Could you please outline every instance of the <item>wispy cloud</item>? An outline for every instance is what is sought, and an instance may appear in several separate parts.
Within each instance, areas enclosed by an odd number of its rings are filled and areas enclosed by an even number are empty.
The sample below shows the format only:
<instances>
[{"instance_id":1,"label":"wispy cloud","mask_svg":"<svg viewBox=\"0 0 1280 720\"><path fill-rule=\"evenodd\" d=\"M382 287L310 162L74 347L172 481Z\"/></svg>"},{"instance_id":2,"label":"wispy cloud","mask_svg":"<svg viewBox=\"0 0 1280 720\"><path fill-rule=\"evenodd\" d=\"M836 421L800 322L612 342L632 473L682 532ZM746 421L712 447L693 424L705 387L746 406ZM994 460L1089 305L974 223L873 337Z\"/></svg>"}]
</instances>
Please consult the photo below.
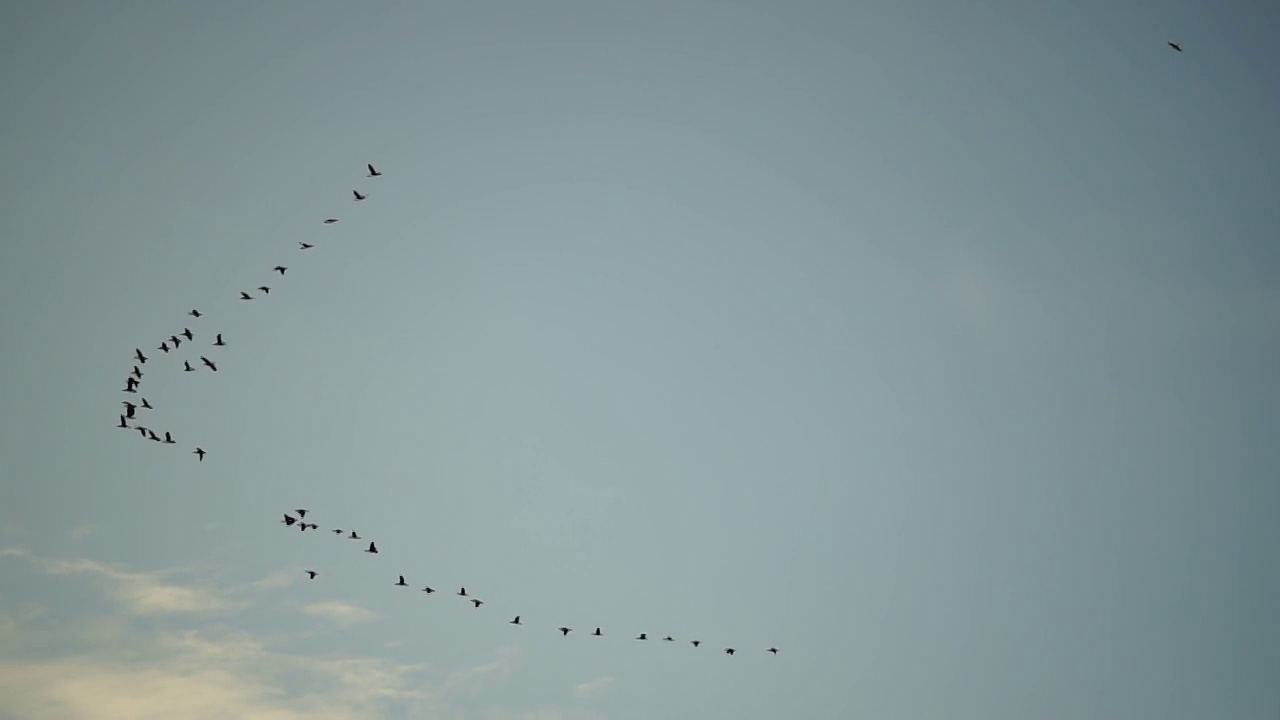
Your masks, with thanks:
<instances>
[{"instance_id":1,"label":"wispy cloud","mask_svg":"<svg viewBox=\"0 0 1280 720\"><path fill-rule=\"evenodd\" d=\"M302 612L307 615L336 623L342 625L371 621L377 618L375 613L356 605L340 601L324 601L310 604L303 607Z\"/></svg>"},{"instance_id":2,"label":"wispy cloud","mask_svg":"<svg viewBox=\"0 0 1280 720\"><path fill-rule=\"evenodd\" d=\"M85 524L73 529L70 535L72 540L82 540L94 534L98 531L98 526L94 524Z\"/></svg>"},{"instance_id":3,"label":"wispy cloud","mask_svg":"<svg viewBox=\"0 0 1280 720\"><path fill-rule=\"evenodd\" d=\"M302 571L299 569L286 569L276 571L253 583L254 590L264 591L286 587L290 585L298 579Z\"/></svg>"},{"instance_id":4,"label":"wispy cloud","mask_svg":"<svg viewBox=\"0 0 1280 720\"><path fill-rule=\"evenodd\" d=\"M590 681L576 685L574 691L575 696L581 699L586 699L603 690L613 683L613 679L611 676L603 676Z\"/></svg>"}]
</instances>

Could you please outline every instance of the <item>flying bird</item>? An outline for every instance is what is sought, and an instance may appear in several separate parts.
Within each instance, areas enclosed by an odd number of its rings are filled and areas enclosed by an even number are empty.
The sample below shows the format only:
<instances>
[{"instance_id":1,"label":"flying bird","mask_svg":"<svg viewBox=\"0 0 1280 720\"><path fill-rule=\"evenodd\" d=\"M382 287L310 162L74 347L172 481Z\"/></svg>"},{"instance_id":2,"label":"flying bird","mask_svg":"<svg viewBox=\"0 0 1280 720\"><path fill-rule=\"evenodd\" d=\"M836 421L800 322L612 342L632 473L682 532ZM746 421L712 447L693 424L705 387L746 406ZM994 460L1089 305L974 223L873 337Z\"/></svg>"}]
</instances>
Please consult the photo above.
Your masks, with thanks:
<instances>
[{"instance_id":1,"label":"flying bird","mask_svg":"<svg viewBox=\"0 0 1280 720\"><path fill-rule=\"evenodd\" d=\"M671 636L667 636L663 638L664 641L673 642L674 640Z\"/></svg>"},{"instance_id":2,"label":"flying bird","mask_svg":"<svg viewBox=\"0 0 1280 720\"><path fill-rule=\"evenodd\" d=\"M205 365L215 372L217 371L216 365L205 356L201 356L200 358L204 365Z\"/></svg>"},{"instance_id":3,"label":"flying bird","mask_svg":"<svg viewBox=\"0 0 1280 720\"><path fill-rule=\"evenodd\" d=\"M304 572L308 573L309 579L315 579L318 573L312 570L308 570Z\"/></svg>"},{"instance_id":4,"label":"flying bird","mask_svg":"<svg viewBox=\"0 0 1280 720\"><path fill-rule=\"evenodd\" d=\"M144 409L152 410L154 409L149 403L145 397L141 399L141 407Z\"/></svg>"},{"instance_id":5,"label":"flying bird","mask_svg":"<svg viewBox=\"0 0 1280 720\"><path fill-rule=\"evenodd\" d=\"M184 361L184 372L194 372L195 368L190 365L189 361Z\"/></svg>"},{"instance_id":6,"label":"flying bird","mask_svg":"<svg viewBox=\"0 0 1280 720\"><path fill-rule=\"evenodd\" d=\"M700 644L700 640L694 640L690 641L692 646L693 645L696 649Z\"/></svg>"},{"instance_id":7,"label":"flying bird","mask_svg":"<svg viewBox=\"0 0 1280 720\"><path fill-rule=\"evenodd\" d=\"M162 442L161 438L158 437L154 432L155 431L148 430L148 438L153 441Z\"/></svg>"},{"instance_id":8,"label":"flying bird","mask_svg":"<svg viewBox=\"0 0 1280 720\"><path fill-rule=\"evenodd\" d=\"M164 435L164 439L162 442L165 444L176 444L172 438L170 432L166 431Z\"/></svg>"},{"instance_id":9,"label":"flying bird","mask_svg":"<svg viewBox=\"0 0 1280 720\"><path fill-rule=\"evenodd\" d=\"M397 583L394 584L397 586L407 586L407 584L403 575L399 575L399 579Z\"/></svg>"},{"instance_id":10,"label":"flying bird","mask_svg":"<svg viewBox=\"0 0 1280 720\"><path fill-rule=\"evenodd\" d=\"M188 328L184 328L183 332L180 334L186 337L189 341L193 339L193 333Z\"/></svg>"},{"instance_id":11,"label":"flying bird","mask_svg":"<svg viewBox=\"0 0 1280 720\"><path fill-rule=\"evenodd\" d=\"M166 342L162 342L162 343L157 349L167 354L170 349Z\"/></svg>"},{"instance_id":12,"label":"flying bird","mask_svg":"<svg viewBox=\"0 0 1280 720\"><path fill-rule=\"evenodd\" d=\"M243 300L252 300L252 297L246 292L242 291L240 294L240 299Z\"/></svg>"},{"instance_id":13,"label":"flying bird","mask_svg":"<svg viewBox=\"0 0 1280 720\"><path fill-rule=\"evenodd\" d=\"M601 628L597 627L593 633L591 634L594 636L602 636L602 633Z\"/></svg>"},{"instance_id":14,"label":"flying bird","mask_svg":"<svg viewBox=\"0 0 1280 720\"><path fill-rule=\"evenodd\" d=\"M127 417L131 419L134 419L137 406L133 404L126 401L122 401L126 408L126 415L121 417Z\"/></svg>"},{"instance_id":15,"label":"flying bird","mask_svg":"<svg viewBox=\"0 0 1280 720\"><path fill-rule=\"evenodd\" d=\"M291 516L287 514L283 514L283 518L282 523L290 526L297 522L297 519Z\"/></svg>"},{"instance_id":16,"label":"flying bird","mask_svg":"<svg viewBox=\"0 0 1280 720\"><path fill-rule=\"evenodd\" d=\"M571 628L565 627L561 626L563 627L557 628L562 632L562 636L566 638L570 631L571 633Z\"/></svg>"},{"instance_id":17,"label":"flying bird","mask_svg":"<svg viewBox=\"0 0 1280 720\"><path fill-rule=\"evenodd\" d=\"M198 318L202 316L202 312L201 314L197 309L193 309L187 314L193 317Z\"/></svg>"},{"instance_id":18,"label":"flying bird","mask_svg":"<svg viewBox=\"0 0 1280 720\"><path fill-rule=\"evenodd\" d=\"M138 392L135 385L132 383L128 383L126 388L122 389L123 392L132 393L136 393ZM130 377L129 380L133 380Z\"/></svg>"},{"instance_id":19,"label":"flying bird","mask_svg":"<svg viewBox=\"0 0 1280 720\"><path fill-rule=\"evenodd\" d=\"M338 219L334 218L329 218L325 220L324 219L323 224L332 224L338 222Z\"/></svg>"},{"instance_id":20,"label":"flying bird","mask_svg":"<svg viewBox=\"0 0 1280 720\"><path fill-rule=\"evenodd\" d=\"M303 527L302 529L305 530L309 527L309 528L314 530L318 530L318 525L314 523L302 523Z\"/></svg>"},{"instance_id":21,"label":"flying bird","mask_svg":"<svg viewBox=\"0 0 1280 720\"><path fill-rule=\"evenodd\" d=\"M140 349L135 348L135 356L141 364L145 364L147 358L145 357Z\"/></svg>"},{"instance_id":22,"label":"flying bird","mask_svg":"<svg viewBox=\"0 0 1280 720\"><path fill-rule=\"evenodd\" d=\"M353 189L354 201L361 201L366 199L367 195L363 195Z\"/></svg>"},{"instance_id":23,"label":"flying bird","mask_svg":"<svg viewBox=\"0 0 1280 720\"><path fill-rule=\"evenodd\" d=\"M334 534L340 535L344 533L344 530L336 528L331 530Z\"/></svg>"},{"instance_id":24,"label":"flying bird","mask_svg":"<svg viewBox=\"0 0 1280 720\"><path fill-rule=\"evenodd\" d=\"M647 633L641 633L638 637L634 638L637 640L647 640Z\"/></svg>"},{"instance_id":25,"label":"flying bird","mask_svg":"<svg viewBox=\"0 0 1280 720\"><path fill-rule=\"evenodd\" d=\"M1178 52L1183 52L1179 44L1171 42L1166 43L1173 49Z\"/></svg>"},{"instance_id":26,"label":"flying bird","mask_svg":"<svg viewBox=\"0 0 1280 720\"><path fill-rule=\"evenodd\" d=\"M277 272L283 276L288 267L276 265L272 270Z\"/></svg>"},{"instance_id":27,"label":"flying bird","mask_svg":"<svg viewBox=\"0 0 1280 720\"><path fill-rule=\"evenodd\" d=\"M349 534L349 539L354 539L358 540L361 539L355 531L351 531L350 536Z\"/></svg>"},{"instance_id":28,"label":"flying bird","mask_svg":"<svg viewBox=\"0 0 1280 720\"><path fill-rule=\"evenodd\" d=\"M299 242L299 250L305 250L314 247L314 245L303 242Z\"/></svg>"},{"instance_id":29,"label":"flying bird","mask_svg":"<svg viewBox=\"0 0 1280 720\"><path fill-rule=\"evenodd\" d=\"M224 342L220 333L219 332L216 336L215 340L212 344L213 346L217 346L221 347L227 344Z\"/></svg>"},{"instance_id":30,"label":"flying bird","mask_svg":"<svg viewBox=\"0 0 1280 720\"><path fill-rule=\"evenodd\" d=\"M138 380L142 379L143 375L142 371L141 371L136 365L132 367L131 374L137 378Z\"/></svg>"},{"instance_id":31,"label":"flying bird","mask_svg":"<svg viewBox=\"0 0 1280 720\"><path fill-rule=\"evenodd\" d=\"M465 587L462 587L457 594L460 596L466 597L467 595Z\"/></svg>"},{"instance_id":32,"label":"flying bird","mask_svg":"<svg viewBox=\"0 0 1280 720\"><path fill-rule=\"evenodd\" d=\"M308 511L307 509L299 508L295 510L298 513L299 517L305 517Z\"/></svg>"},{"instance_id":33,"label":"flying bird","mask_svg":"<svg viewBox=\"0 0 1280 720\"><path fill-rule=\"evenodd\" d=\"M197 447L193 452L193 454L197 454L200 462L202 462L204 457L206 453L202 448Z\"/></svg>"},{"instance_id":34,"label":"flying bird","mask_svg":"<svg viewBox=\"0 0 1280 720\"><path fill-rule=\"evenodd\" d=\"M257 289L265 294L269 294L270 290L270 288L266 286L259 286Z\"/></svg>"},{"instance_id":35,"label":"flying bird","mask_svg":"<svg viewBox=\"0 0 1280 720\"><path fill-rule=\"evenodd\" d=\"M372 164L366 164L369 171L368 177L372 178L373 177L377 177L383 175L376 170Z\"/></svg>"},{"instance_id":36,"label":"flying bird","mask_svg":"<svg viewBox=\"0 0 1280 720\"><path fill-rule=\"evenodd\" d=\"M375 543L371 541L368 548L364 551L372 554L378 554L378 550Z\"/></svg>"},{"instance_id":37,"label":"flying bird","mask_svg":"<svg viewBox=\"0 0 1280 720\"><path fill-rule=\"evenodd\" d=\"M126 417L123 415L119 415L119 424L115 427L123 429L128 429L129 427L126 421Z\"/></svg>"},{"instance_id":38,"label":"flying bird","mask_svg":"<svg viewBox=\"0 0 1280 720\"><path fill-rule=\"evenodd\" d=\"M767 650L767 652L768 652L775 655L778 653L778 649L776 647L772 647Z\"/></svg>"},{"instance_id":39,"label":"flying bird","mask_svg":"<svg viewBox=\"0 0 1280 720\"><path fill-rule=\"evenodd\" d=\"M174 349L180 347L181 341L176 335L171 335L168 339L172 344Z\"/></svg>"},{"instance_id":40,"label":"flying bird","mask_svg":"<svg viewBox=\"0 0 1280 720\"><path fill-rule=\"evenodd\" d=\"M148 432L147 428L140 426L135 426L134 430L135 429L139 431L141 436L145 439L147 436L147 432Z\"/></svg>"},{"instance_id":41,"label":"flying bird","mask_svg":"<svg viewBox=\"0 0 1280 720\"><path fill-rule=\"evenodd\" d=\"M434 589L429 586L423 586L425 587L421 590L424 592L428 594L434 593L435 591Z\"/></svg>"},{"instance_id":42,"label":"flying bird","mask_svg":"<svg viewBox=\"0 0 1280 720\"><path fill-rule=\"evenodd\" d=\"M518 615L511 621L509 621L509 624L518 625L520 625L520 616Z\"/></svg>"},{"instance_id":43,"label":"flying bird","mask_svg":"<svg viewBox=\"0 0 1280 720\"><path fill-rule=\"evenodd\" d=\"M479 608L483 603L481 600L473 598L471 601L473 603L475 608Z\"/></svg>"},{"instance_id":44,"label":"flying bird","mask_svg":"<svg viewBox=\"0 0 1280 720\"><path fill-rule=\"evenodd\" d=\"M735 651L733 648L725 648L724 652L728 655L734 655Z\"/></svg>"}]
</instances>

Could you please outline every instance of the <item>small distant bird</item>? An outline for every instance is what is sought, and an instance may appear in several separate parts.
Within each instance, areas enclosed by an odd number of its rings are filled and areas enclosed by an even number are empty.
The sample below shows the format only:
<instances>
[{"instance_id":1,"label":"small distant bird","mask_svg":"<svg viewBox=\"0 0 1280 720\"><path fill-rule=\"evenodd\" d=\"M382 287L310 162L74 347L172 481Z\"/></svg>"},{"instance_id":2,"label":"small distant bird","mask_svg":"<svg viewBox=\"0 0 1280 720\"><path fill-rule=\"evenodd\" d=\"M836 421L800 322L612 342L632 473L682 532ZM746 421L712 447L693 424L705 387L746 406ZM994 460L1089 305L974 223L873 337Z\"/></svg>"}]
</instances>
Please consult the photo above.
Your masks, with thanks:
<instances>
[{"instance_id":1,"label":"small distant bird","mask_svg":"<svg viewBox=\"0 0 1280 720\"><path fill-rule=\"evenodd\" d=\"M145 397L141 399L141 407L144 409L152 410L154 409L149 403Z\"/></svg>"},{"instance_id":2,"label":"small distant bird","mask_svg":"<svg viewBox=\"0 0 1280 720\"><path fill-rule=\"evenodd\" d=\"M246 292L242 291L240 294L240 299L243 300L252 300L253 298Z\"/></svg>"},{"instance_id":3,"label":"small distant bird","mask_svg":"<svg viewBox=\"0 0 1280 720\"><path fill-rule=\"evenodd\" d=\"M201 356L201 360L203 364L210 368L212 371L216 372L217 368L215 364L205 356Z\"/></svg>"},{"instance_id":4,"label":"small distant bird","mask_svg":"<svg viewBox=\"0 0 1280 720\"><path fill-rule=\"evenodd\" d=\"M364 551L372 554L378 554L378 550L375 543L371 541L368 548Z\"/></svg>"},{"instance_id":5,"label":"small distant bird","mask_svg":"<svg viewBox=\"0 0 1280 720\"><path fill-rule=\"evenodd\" d=\"M166 342L162 342L162 343L157 349L167 354L170 349Z\"/></svg>"},{"instance_id":6,"label":"small distant bird","mask_svg":"<svg viewBox=\"0 0 1280 720\"><path fill-rule=\"evenodd\" d=\"M288 267L276 265L273 270L277 272L283 276Z\"/></svg>"},{"instance_id":7,"label":"small distant bird","mask_svg":"<svg viewBox=\"0 0 1280 720\"><path fill-rule=\"evenodd\" d=\"M138 382L137 378L133 377L126 377L126 383L127 387L134 388L136 389Z\"/></svg>"},{"instance_id":8,"label":"small distant bird","mask_svg":"<svg viewBox=\"0 0 1280 720\"><path fill-rule=\"evenodd\" d=\"M164 439L162 442L165 444L176 444L172 438L170 432L166 431L164 435Z\"/></svg>"},{"instance_id":9,"label":"small distant bird","mask_svg":"<svg viewBox=\"0 0 1280 720\"><path fill-rule=\"evenodd\" d=\"M694 640L690 641L692 646L693 645L696 649L700 644L700 640Z\"/></svg>"},{"instance_id":10,"label":"small distant bird","mask_svg":"<svg viewBox=\"0 0 1280 720\"><path fill-rule=\"evenodd\" d=\"M403 575L398 575L399 579L397 583L394 584L397 586L408 586Z\"/></svg>"},{"instance_id":11,"label":"small distant bird","mask_svg":"<svg viewBox=\"0 0 1280 720\"><path fill-rule=\"evenodd\" d=\"M212 344L213 346L217 346L221 347L227 344L224 342L220 333L219 332L216 336L215 340Z\"/></svg>"},{"instance_id":12,"label":"small distant bird","mask_svg":"<svg viewBox=\"0 0 1280 720\"><path fill-rule=\"evenodd\" d=\"M474 598L470 600L473 604L475 608L479 608L483 603L483 601Z\"/></svg>"},{"instance_id":13,"label":"small distant bird","mask_svg":"<svg viewBox=\"0 0 1280 720\"><path fill-rule=\"evenodd\" d=\"M299 515L299 517L305 517L308 511L307 510L302 508L299 508L295 510Z\"/></svg>"},{"instance_id":14,"label":"small distant bird","mask_svg":"<svg viewBox=\"0 0 1280 720\"><path fill-rule=\"evenodd\" d=\"M184 328L183 332L181 334L189 340L193 340L193 333L188 328Z\"/></svg>"},{"instance_id":15,"label":"small distant bird","mask_svg":"<svg viewBox=\"0 0 1280 720\"><path fill-rule=\"evenodd\" d=\"M198 447L192 452L198 456L199 461L202 462L204 457L207 452L202 449Z\"/></svg>"},{"instance_id":16,"label":"small distant bird","mask_svg":"<svg viewBox=\"0 0 1280 720\"><path fill-rule=\"evenodd\" d=\"M634 638L637 640L647 640L647 633L641 633L638 637Z\"/></svg>"},{"instance_id":17,"label":"small distant bird","mask_svg":"<svg viewBox=\"0 0 1280 720\"><path fill-rule=\"evenodd\" d=\"M357 191L353 190L354 200L359 201L366 199L367 195L362 195Z\"/></svg>"},{"instance_id":18,"label":"small distant bird","mask_svg":"<svg viewBox=\"0 0 1280 720\"><path fill-rule=\"evenodd\" d=\"M323 224L332 224L338 222L338 219L334 218L329 218L325 220L324 219Z\"/></svg>"},{"instance_id":19,"label":"small distant bird","mask_svg":"<svg viewBox=\"0 0 1280 720\"><path fill-rule=\"evenodd\" d=\"M147 358L145 357L140 349L135 348L135 356L141 364L145 364Z\"/></svg>"},{"instance_id":20,"label":"small distant bird","mask_svg":"<svg viewBox=\"0 0 1280 720\"><path fill-rule=\"evenodd\" d=\"M288 526L290 526L297 522L297 519L287 514L283 514L283 518L282 523Z\"/></svg>"},{"instance_id":21,"label":"small distant bird","mask_svg":"<svg viewBox=\"0 0 1280 720\"><path fill-rule=\"evenodd\" d=\"M340 535L344 533L344 530L336 528L331 530L334 534Z\"/></svg>"},{"instance_id":22,"label":"small distant bird","mask_svg":"<svg viewBox=\"0 0 1280 720\"><path fill-rule=\"evenodd\" d=\"M466 597L467 595L465 587L462 587L457 594L460 596Z\"/></svg>"},{"instance_id":23,"label":"small distant bird","mask_svg":"<svg viewBox=\"0 0 1280 720\"><path fill-rule=\"evenodd\" d=\"M184 361L184 372L194 372L195 368L190 365L189 361Z\"/></svg>"},{"instance_id":24,"label":"small distant bird","mask_svg":"<svg viewBox=\"0 0 1280 720\"><path fill-rule=\"evenodd\" d=\"M309 528L314 530L318 530L318 525L314 523L304 523L304 529Z\"/></svg>"},{"instance_id":25,"label":"small distant bird","mask_svg":"<svg viewBox=\"0 0 1280 720\"><path fill-rule=\"evenodd\" d=\"M161 438L160 438L152 431L148 429L148 439L158 442L162 442Z\"/></svg>"},{"instance_id":26,"label":"small distant bird","mask_svg":"<svg viewBox=\"0 0 1280 720\"><path fill-rule=\"evenodd\" d=\"M518 615L511 621L509 621L509 624L518 625L520 625L520 616Z\"/></svg>"},{"instance_id":27,"label":"small distant bird","mask_svg":"<svg viewBox=\"0 0 1280 720\"><path fill-rule=\"evenodd\" d=\"M135 426L134 430L135 429L139 431L141 436L145 439L147 436L147 432L148 432L147 428L140 426Z\"/></svg>"},{"instance_id":28,"label":"small distant bird","mask_svg":"<svg viewBox=\"0 0 1280 720\"><path fill-rule=\"evenodd\" d=\"M429 586L423 586L425 587L421 590L424 592L428 594L434 593L435 591L434 589Z\"/></svg>"},{"instance_id":29,"label":"small distant bird","mask_svg":"<svg viewBox=\"0 0 1280 720\"><path fill-rule=\"evenodd\" d=\"M270 288L266 286L259 286L257 289L265 294L269 294L270 290Z\"/></svg>"},{"instance_id":30,"label":"small distant bird","mask_svg":"<svg viewBox=\"0 0 1280 720\"><path fill-rule=\"evenodd\" d=\"M171 335L168 339L172 344L174 349L180 347L181 341L176 335Z\"/></svg>"},{"instance_id":31,"label":"small distant bird","mask_svg":"<svg viewBox=\"0 0 1280 720\"><path fill-rule=\"evenodd\" d=\"M312 570L308 570L304 572L308 573L309 579L315 579L318 573Z\"/></svg>"},{"instance_id":32,"label":"small distant bird","mask_svg":"<svg viewBox=\"0 0 1280 720\"><path fill-rule=\"evenodd\" d=\"M370 164L366 164L369 171L368 177L372 178L373 177L377 177L383 174L379 172Z\"/></svg>"},{"instance_id":33,"label":"small distant bird","mask_svg":"<svg viewBox=\"0 0 1280 720\"><path fill-rule=\"evenodd\" d=\"M734 655L735 651L733 648L725 648L724 652L728 655Z\"/></svg>"},{"instance_id":34,"label":"small distant bird","mask_svg":"<svg viewBox=\"0 0 1280 720\"><path fill-rule=\"evenodd\" d=\"M775 655L778 653L778 649L776 647L772 647L767 650L767 652L768 652Z\"/></svg>"},{"instance_id":35,"label":"small distant bird","mask_svg":"<svg viewBox=\"0 0 1280 720\"><path fill-rule=\"evenodd\" d=\"M563 627L557 628L562 632L562 636L566 638L570 631L571 633L571 628L565 627L561 626Z\"/></svg>"},{"instance_id":36,"label":"small distant bird","mask_svg":"<svg viewBox=\"0 0 1280 720\"><path fill-rule=\"evenodd\" d=\"M202 316L202 313L200 312L196 309L192 309L188 314L193 317L198 318Z\"/></svg>"},{"instance_id":37,"label":"small distant bird","mask_svg":"<svg viewBox=\"0 0 1280 720\"><path fill-rule=\"evenodd\" d=\"M1178 43L1171 42L1166 43L1173 49L1178 52L1182 52L1182 49Z\"/></svg>"},{"instance_id":38,"label":"small distant bird","mask_svg":"<svg viewBox=\"0 0 1280 720\"><path fill-rule=\"evenodd\" d=\"M128 383L126 388L122 389L123 392L132 393L136 393L138 392L134 383ZM132 380L132 378L129 379Z\"/></svg>"},{"instance_id":39,"label":"small distant bird","mask_svg":"<svg viewBox=\"0 0 1280 720\"><path fill-rule=\"evenodd\" d=\"M591 634L594 636L602 636L602 633L601 628L597 627L593 633Z\"/></svg>"},{"instance_id":40,"label":"small distant bird","mask_svg":"<svg viewBox=\"0 0 1280 720\"><path fill-rule=\"evenodd\" d=\"M358 540L361 539L355 531L351 531L350 536L349 534L349 539L354 539Z\"/></svg>"},{"instance_id":41,"label":"small distant bird","mask_svg":"<svg viewBox=\"0 0 1280 720\"><path fill-rule=\"evenodd\" d=\"M142 371L141 371L136 365L132 367L131 374L138 379L142 379L143 375Z\"/></svg>"},{"instance_id":42,"label":"small distant bird","mask_svg":"<svg viewBox=\"0 0 1280 720\"><path fill-rule=\"evenodd\" d=\"M664 641L673 642L674 640L671 636L667 636L663 638Z\"/></svg>"},{"instance_id":43,"label":"small distant bird","mask_svg":"<svg viewBox=\"0 0 1280 720\"><path fill-rule=\"evenodd\" d=\"M126 401L122 401L126 408L126 415L121 417L127 417L131 419L134 419L137 406L133 404Z\"/></svg>"},{"instance_id":44,"label":"small distant bird","mask_svg":"<svg viewBox=\"0 0 1280 720\"><path fill-rule=\"evenodd\" d=\"M299 249L304 250L309 249L314 247L315 245L303 242L299 242Z\"/></svg>"},{"instance_id":45,"label":"small distant bird","mask_svg":"<svg viewBox=\"0 0 1280 720\"><path fill-rule=\"evenodd\" d=\"M115 427L123 429L128 429L129 427L126 421L126 417L123 415L119 415L119 424Z\"/></svg>"}]
</instances>

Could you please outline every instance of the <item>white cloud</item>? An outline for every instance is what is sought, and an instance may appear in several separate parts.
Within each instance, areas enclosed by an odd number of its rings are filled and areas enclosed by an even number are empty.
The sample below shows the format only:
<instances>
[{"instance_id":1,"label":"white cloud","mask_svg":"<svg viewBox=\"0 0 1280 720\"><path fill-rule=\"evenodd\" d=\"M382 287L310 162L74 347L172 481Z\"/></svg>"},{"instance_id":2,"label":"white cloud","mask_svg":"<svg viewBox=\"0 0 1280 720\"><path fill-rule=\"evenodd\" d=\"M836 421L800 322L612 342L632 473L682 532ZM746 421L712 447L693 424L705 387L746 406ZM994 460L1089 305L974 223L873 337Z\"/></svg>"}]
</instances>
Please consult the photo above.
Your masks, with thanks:
<instances>
[{"instance_id":1,"label":"white cloud","mask_svg":"<svg viewBox=\"0 0 1280 720\"><path fill-rule=\"evenodd\" d=\"M90 575L107 582L109 596L122 606L128 613L135 615L178 614L203 614L229 611L242 607L244 603L228 600L212 590L171 584L162 580L159 573L125 572L88 559L66 560L51 560L30 558L48 574L57 576L72 575Z\"/></svg>"},{"instance_id":2,"label":"white cloud","mask_svg":"<svg viewBox=\"0 0 1280 720\"><path fill-rule=\"evenodd\" d=\"M99 527L94 524L84 524L72 530L71 535L70 534L72 540L80 540L88 537L96 533Z\"/></svg>"},{"instance_id":3,"label":"white cloud","mask_svg":"<svg viewBox=\"0 0 1280 720\"><path fill-rule=\"evenodd\" d=\"M286 587L290 585L299 578L302 572L300 569L287 569L276 571L261 579L253 583L254 590L264 591Z\"/></svg>"},{"instance_id":4,"label":"white cloud","mask_svg":"<svg viewBox=\"0 0 1280 720\"><path fill-rule=\"evenodd\" d=\"M612 676L602 676L600 678L576 685L574 691L575 696L581 699L586 699L608 687L613 681Z\"/></svg>"},{"instance_id":5,"label":"white cloud","mask_svg":"<svg viewBox=\"0 0 1280 720\"><path fill-rule=\"evenodd\" d=\"M342 625L371 621L378 617L373 612L358 606L340 601L324 601L310 604L303 607L302 612L307 615L326 620Z\"/></svg>"}]
</instances>

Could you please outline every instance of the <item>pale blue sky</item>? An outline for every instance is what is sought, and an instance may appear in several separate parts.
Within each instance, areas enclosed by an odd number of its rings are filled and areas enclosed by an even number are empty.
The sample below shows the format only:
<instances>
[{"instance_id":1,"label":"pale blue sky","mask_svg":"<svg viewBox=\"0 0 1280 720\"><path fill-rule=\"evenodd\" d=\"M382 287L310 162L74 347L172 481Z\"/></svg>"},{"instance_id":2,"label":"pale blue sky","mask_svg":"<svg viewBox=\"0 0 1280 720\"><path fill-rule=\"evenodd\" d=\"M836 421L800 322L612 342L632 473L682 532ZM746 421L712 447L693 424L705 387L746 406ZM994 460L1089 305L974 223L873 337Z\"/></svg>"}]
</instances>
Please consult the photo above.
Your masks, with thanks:
<instances>
[{"instance_id":1,"label":"pale blue sky","mask_svg":"<svg viewBox=\"0 0 1280 720\"><path fill-rule=\"evenodd\" d=\"M1259 2L569 2L62 2L1 9L0 337L5 338L0 529L0 718L82 718L892 718L897 720L1266 719L1280 717L1280 443L1280 138L1280 6ZM149 354L142 393L157 407L145 422L179 439L169 448L113 428L135 345ZM221 370L186 375L153 348L186 325ZM355 528L384 549L374 558L348 540L284 530L278 513L302 504L323 527ZM473 611L451 594L463 583L489 604ZM235 296L266 281L271 297L243 304ZM631 641L641 631L682 643Z\"/></svg>"}]
</instances>

